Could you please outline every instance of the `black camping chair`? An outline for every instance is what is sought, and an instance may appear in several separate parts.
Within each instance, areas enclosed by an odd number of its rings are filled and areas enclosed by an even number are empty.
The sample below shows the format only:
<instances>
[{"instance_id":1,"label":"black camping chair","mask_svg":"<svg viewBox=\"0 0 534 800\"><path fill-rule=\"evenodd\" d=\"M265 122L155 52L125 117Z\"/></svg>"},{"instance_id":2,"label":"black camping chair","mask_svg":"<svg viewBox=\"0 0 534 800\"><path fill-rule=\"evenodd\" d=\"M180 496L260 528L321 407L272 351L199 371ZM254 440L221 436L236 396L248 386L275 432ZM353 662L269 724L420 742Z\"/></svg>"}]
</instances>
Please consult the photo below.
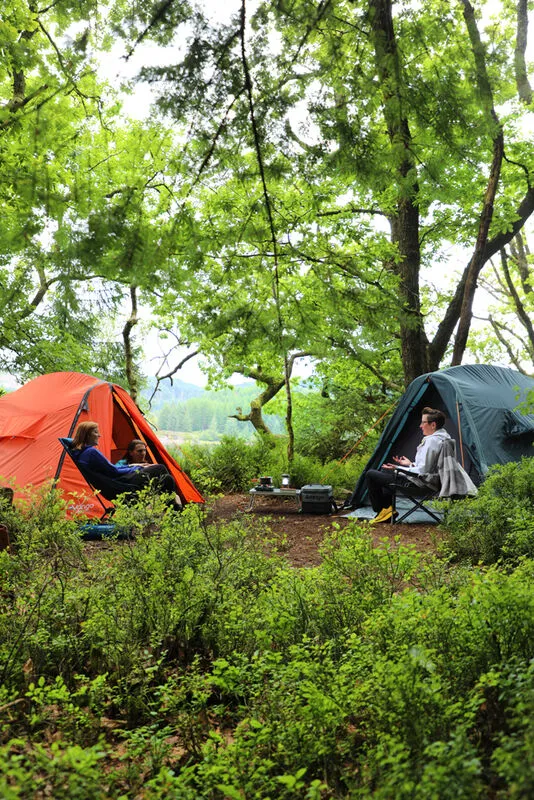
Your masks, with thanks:
<instances>
[{"instance_id":1,"label":"black camping chair","mask_svg":"<svg viewBox=\"0 0 534 800\"><path fill-rule=\"evenodd\" d=\"M114 508L110 506L106 506L102 500L102 497L110 502L114 500L120 495L127 495L131 499L135 498L136 492L129 483L115 479L104 477L98 472L78 463L74 457L72 451L72 438L66 437L59 437L59 441L81 474L95 494L102 507L104 512L101 518L102 520L110 516L114 513Z\"/></svg>"},{"instance_id":2,"label":"black camping chair","mask_svg":"<svg viewBox=\"0 0 534 800\"><path fill-rule=\"evenodd\" d=\"M406 473L402 470L395 469L395 481L389 486L392 490L392 507L393 513L391 519L391 524L400 524L417 511L421 511L438 523L442 521L440 516L430 507L425 504L439 497L439 488L436 490L429 487L424 488L415 484L407 484L400 480L401 476L405 477ZM397 517L397 504L399 499L407 500L410 505L408 509L399 517Z\"/></svg>"},{"instance_id":3,"label":"black camping chair","mask_svg":"<svg viewBox=\"0 0 534 800\"><path fill-rule=\"evenodd\" d=\"M440 498L441 485L436 487L427 485L415 474L410 474L409 469L395 468L395 479L390 486L392 493L392 511L391 524L399 524L407 519L417 511L421 511L437 523L441 523L442 519L435 510L426 505ZM444 455L456 456L456 442L452 439L445 439L442 444L442 451ZM405 500L411 505L400 517L396 518L397 503L399 499ZM462 496L455 495L448 499L461 499Z\"/></svg>"}]
</instances>

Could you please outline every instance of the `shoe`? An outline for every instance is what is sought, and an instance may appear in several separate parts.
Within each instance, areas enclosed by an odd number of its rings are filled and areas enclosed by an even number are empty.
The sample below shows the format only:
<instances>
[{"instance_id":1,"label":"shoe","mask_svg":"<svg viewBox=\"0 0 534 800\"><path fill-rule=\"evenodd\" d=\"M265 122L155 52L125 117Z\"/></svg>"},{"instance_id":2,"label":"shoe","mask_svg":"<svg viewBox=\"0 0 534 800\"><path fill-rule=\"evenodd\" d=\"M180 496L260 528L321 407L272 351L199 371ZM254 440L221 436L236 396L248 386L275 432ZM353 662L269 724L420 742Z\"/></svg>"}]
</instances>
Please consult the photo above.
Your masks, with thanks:
<instances>
[{"instance_id":1,"label":"shoe","mask_svg":"<svg viewBox=\"0 0 534 800\"><path fill-rule=\"evenodd\" d=\"M386 509L384 514L380 520L381 523L390 522L393 516L393 511L392 507L388 507L390 508ZM395 517L397 514L397 512L395 512Z\"/></svg>"},{"instance_id":2,"label":"shoe","mask_svg":"<svg viewBox=\"0 0 534 800\"><path fill-rule=\"evenodd\" d=\"M385 508L381 509L376 515L370 522L372 524L380 523L391 519L393 511L392 506Z\"/></svg>"},{"instance_id":3,"label":"shoe","mask_svg":"<svg viewBox=\"0 0 534 800\"><path fill-rule=\"evenodd\" d=\"M392 519L395 520L398 516L398 511L393 512L393 510L390 506L390 508L384 510L384 514L382 516L378 521L380 523L384 523L388 522L391 523Z\"/></svg>"}]
</instances>

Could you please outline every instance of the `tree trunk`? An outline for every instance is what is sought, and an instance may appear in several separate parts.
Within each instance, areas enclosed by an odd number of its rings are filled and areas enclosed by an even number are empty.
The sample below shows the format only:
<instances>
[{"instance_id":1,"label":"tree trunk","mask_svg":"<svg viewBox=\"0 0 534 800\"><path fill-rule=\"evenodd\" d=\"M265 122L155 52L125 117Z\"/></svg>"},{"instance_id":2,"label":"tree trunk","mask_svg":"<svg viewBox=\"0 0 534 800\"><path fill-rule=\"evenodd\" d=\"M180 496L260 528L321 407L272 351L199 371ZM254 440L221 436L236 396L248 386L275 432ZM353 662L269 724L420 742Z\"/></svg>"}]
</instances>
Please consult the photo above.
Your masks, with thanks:
<instances>
[{"instance_id":1,"label":"tree trunk","mask_svg":"<svg viewBox=\"0 0 534 800\"><path fill-rule=\"evenodd\" d=\"M392 0L370 0L369 10L375 53L375 61L382 94L383 111L389 137L398 196L396 214L391 218L392 240L398 247L399 260L393 267L399 276L400 324L401 351L405 384L410 383L413 379L427 370L426 339L420 305L419 283L420 259L418 194L419 190L417 171L412 152L412 143L408 120L404 112L404 96L406 89L401 79L402 71L396 41L392 13Z\"/></svg>"},{"instance_id":2,"label":"tree trunk","mask_svg":"<svg viewBox=\"0 0 534 800\"><path fill-rule=\"evenodd\" d=\"M136 286L130 286L131 309L131 313L123 328L123 337L125 357L125 367L130 396L136 403L138 394L138 384L131 338L131 334L133 327L138 323L137 297Z\"/></svg>"},{"instance_id":3,"label":"tree trunk","mask_svg":"<svg viewBox=\"0 0 534 800\"><path fill-rule=\"evenodd\" d=\"M286 428L288 435L287 455L288 459L288 464L291 465L294 457L294 432L292 422L292 398L290 380L292 365L290 366L287 355L285 353L284 364L284 372L286 396L287 405L286 410Z\"/></svg>"}]
</instances>

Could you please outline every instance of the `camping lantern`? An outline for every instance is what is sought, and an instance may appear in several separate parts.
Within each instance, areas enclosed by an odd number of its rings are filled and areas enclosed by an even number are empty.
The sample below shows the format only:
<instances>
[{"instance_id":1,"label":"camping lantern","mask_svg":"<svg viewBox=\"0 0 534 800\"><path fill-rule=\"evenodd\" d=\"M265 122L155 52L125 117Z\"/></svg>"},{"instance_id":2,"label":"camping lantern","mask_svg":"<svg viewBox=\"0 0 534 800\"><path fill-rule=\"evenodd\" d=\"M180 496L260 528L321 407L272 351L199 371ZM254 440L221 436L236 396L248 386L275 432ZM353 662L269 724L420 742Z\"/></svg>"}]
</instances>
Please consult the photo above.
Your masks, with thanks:
<instances>
[{"instance_id":1,"label":"camping lantern","mask_svg":"<svg viewBox=\"0 0 534 800\"><path fill-rule=\"evenodd\" d=\"M281 488L288 488L290 484L290 475L286 474L282 474L281 479Z\"/></svg>"}]
</instances>

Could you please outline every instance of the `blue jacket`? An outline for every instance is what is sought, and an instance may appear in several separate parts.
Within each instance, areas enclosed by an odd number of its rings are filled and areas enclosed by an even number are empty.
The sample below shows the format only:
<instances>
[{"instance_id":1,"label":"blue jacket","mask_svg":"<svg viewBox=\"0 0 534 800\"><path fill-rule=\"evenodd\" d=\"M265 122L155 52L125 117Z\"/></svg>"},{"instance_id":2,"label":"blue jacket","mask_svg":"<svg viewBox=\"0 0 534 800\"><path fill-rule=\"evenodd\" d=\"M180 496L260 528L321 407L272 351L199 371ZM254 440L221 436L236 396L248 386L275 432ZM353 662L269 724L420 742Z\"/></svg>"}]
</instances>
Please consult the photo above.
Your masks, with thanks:
<instances>
[{"instance_id":1,"label":"blue jacket","mask_svg":"<svg viewBox=\"0 0 534 800\"><path fill-rule=\"evenodd\" d=\"M134 472L141 468L139 465L118 466L113 464L94 446L88 446L80 450L72 450L72 456L76 462L91 469L99 473L103 476L116 479Z\"/></svg>"}]
</instances>

